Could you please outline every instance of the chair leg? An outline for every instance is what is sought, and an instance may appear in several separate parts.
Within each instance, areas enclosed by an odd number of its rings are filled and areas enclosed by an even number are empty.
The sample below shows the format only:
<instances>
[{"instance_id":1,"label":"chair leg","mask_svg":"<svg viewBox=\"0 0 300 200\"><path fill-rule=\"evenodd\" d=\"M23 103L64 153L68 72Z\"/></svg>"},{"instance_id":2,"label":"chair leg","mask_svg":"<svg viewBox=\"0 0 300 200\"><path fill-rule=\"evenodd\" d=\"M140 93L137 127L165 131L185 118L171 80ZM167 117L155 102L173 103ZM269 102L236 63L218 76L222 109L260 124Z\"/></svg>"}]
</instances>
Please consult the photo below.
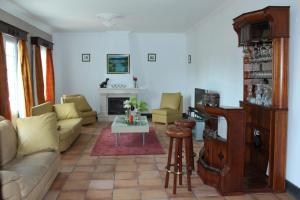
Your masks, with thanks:
<instances>
[{"instance_id":1,"label":"chair leg","mask_svg":"<svg viewBox=\"0 0 300 200\"><path fill-rule=\"evenodd\" d=\"M174 139L170 137L169 147L168 156L167 164L166 169L165 185L165 188L167 188L169 183L170 167L171 165L172 154L173 140Z\"/></svg>"},{"instance_id":2,"label":"chair leg","mask_svg":"<svg viewBox=\"0 0 300 200\"><path fill-rule=\"evenodd\" d=\"M190 157L190 161L191 169L194 170L195 169L194 164L194 157L193 142L193 137L190 137L190 148L191 152Z\"/></svg>"},{"instance_id":3,"label":"chair leg","mask_svg":"<svg viewBox=\"0 0 300 200\"><path fill-rule=\"evenodd\" d=\"M174 177L173 190L173 194L176 194L177 181L178 165L178 161L179 147L180 139L176 138L175 152L174 155L175 153L174 160L175 160L174 163Z\"/></svg>"},{"instance_id":4,"label":"chair leg","mask_svg":"<svg viewBox=\"0 0 300 200\"><path fill-rule=\"evenodd\" d=\"M190 162L191 154L193 154L190 147L190 144L189 144L191 140L189 139L191 138L187 138L183 140L185 140L185 145L186 161L186 171L187 177L188 191L191 191L191 169Z\"/></svg>"},{"instance_id":5,"label":"chair leg","mask_svg":"<svg viewBox=\"0 0 300 200\"><path fill-rule=\"evenodd\" d=\"M179 146L178 162L178 166L179 178L179 185L182 185L182 153L183 141L184 140L180 139Z\"/></svg>"}]
</instances>

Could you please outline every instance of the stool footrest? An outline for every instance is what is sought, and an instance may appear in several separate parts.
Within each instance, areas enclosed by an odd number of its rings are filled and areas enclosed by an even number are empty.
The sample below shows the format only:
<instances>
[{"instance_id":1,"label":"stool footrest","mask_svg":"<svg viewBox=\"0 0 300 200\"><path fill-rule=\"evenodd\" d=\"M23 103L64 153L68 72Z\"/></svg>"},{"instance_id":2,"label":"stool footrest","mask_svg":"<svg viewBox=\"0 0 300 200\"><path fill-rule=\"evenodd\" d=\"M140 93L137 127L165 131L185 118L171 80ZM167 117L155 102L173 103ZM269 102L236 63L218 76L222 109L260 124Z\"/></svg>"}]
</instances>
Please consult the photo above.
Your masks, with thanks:
<instances>
[{"instance_id":1,"label":"stool footrest","mask_svg":"<svg viewBox=\"0 0 300 200\"><path fill-rule=\"evenodd\" d=\"M165 170L169 173L180 175L184 174L182 170L182 172L177 171L177 172L167 169Z\"/></svg>"}]
</instances>

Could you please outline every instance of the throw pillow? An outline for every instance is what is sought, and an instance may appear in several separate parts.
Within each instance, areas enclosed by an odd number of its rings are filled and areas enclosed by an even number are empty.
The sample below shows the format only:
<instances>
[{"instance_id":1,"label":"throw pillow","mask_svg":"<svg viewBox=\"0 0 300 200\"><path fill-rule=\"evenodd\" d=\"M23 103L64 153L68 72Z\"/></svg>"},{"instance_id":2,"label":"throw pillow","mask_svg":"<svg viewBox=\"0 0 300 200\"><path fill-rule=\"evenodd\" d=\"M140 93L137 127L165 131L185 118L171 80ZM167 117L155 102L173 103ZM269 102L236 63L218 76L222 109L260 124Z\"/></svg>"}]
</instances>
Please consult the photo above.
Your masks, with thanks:
<instances>
[{"instance_id":1,"label":"throw pillow","mask_svg":"<svg viewBox=\"0 0 300 200\"><path fill-rule=\"evenodd\" d=\"M25 118L21 118L17 120L18 145L18 149L17 156L23 156L38 152L45 151L51 151L59 149L59 143L57 129L57 121L55 113L47 113L42 115Z\"/></svg>"},{"instance_id":2,"label":"throw pillow","mask_svg":"<svg viewBox=\"0 0 300 200\"><path fill-rule=\"evenodd\" d=\"M78 112L74 103L66 103L62 104L58 104L54 105L54 109L57 115L58 120L63 120L67 119L78 118L80 117Z\"/></svg>"},{"instance_id":3,"label":"throw pillow","mask_svg":"<svg viewBox=\"0 0 300 200\"><path fill-rule=\"evenodd\" d=\"M9 120L4 119L0 119L0 158L1 156L0 162L0 166L3 166L14 158L15 158L17 151L17 137L16 133L12 124Z\"/></svg>"}]
</instances>

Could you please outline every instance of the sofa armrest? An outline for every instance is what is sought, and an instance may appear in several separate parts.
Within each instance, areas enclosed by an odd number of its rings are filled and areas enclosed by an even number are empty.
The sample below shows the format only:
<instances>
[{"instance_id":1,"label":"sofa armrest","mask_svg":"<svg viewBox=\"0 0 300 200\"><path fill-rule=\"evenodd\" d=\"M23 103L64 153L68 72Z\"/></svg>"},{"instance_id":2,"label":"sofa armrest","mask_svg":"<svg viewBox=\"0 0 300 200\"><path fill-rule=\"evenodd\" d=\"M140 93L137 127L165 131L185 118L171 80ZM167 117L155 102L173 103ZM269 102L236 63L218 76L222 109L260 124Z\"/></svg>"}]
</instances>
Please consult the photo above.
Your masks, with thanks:
<instances>
[{"instance_id":1,"label":"sofa armrest","mask_svg":"<svg viewBox=\"0 0 300 200\"><path fill-rule=\"evenodd\" d=\"M49 112L53 112L54 111L53 108L53 104L51 102L48 102L32 107L32 116L36 116L44 114Z\"/></svg>"},{"instance_id":2,"label":"sofa armrest","mask_svg":"<svg viewBox=\"0 0 300 200\"><path fill-rule=\"evenodd\" d=\"M2 198L2 199L7 200L20 200L21 198L21 194L20 189L16 181L17 180L20 178L19 175L12 171L0 171L1 182Z\"/></svg>"}]
</instances>

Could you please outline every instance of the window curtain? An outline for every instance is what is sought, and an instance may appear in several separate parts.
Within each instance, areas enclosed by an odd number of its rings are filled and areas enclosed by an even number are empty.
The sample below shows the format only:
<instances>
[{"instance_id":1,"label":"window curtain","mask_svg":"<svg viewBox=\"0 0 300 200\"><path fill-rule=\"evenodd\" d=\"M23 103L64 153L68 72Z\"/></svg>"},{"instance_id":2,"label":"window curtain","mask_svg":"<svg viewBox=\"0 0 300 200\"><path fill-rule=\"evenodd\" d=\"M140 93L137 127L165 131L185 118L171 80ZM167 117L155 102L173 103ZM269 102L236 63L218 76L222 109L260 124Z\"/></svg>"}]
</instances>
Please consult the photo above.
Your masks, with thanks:
<instances>
[{"instance_id":1,"label":"window curtain","mask_svg":"<svg viewBox=\"0 0 300 200\"><path fill-rule=\"evenodd\" d=\"M1 115L7 119L11 120L11 114L9 98L8 83L7 74L6 57L2 33L0 33L0 115Z\"/></svg>"},{"instance_id":2,"label":"window curtain","mask_svg":"<svg viewBox=\"0 0 300 200\"><path fill-rule=\"evenodd\" d=\"M46 101L50 101L54 103L55 101L55 86L54 69L52 55L52 50L48 48L47 47L46 60L46 70L47 68L46 75Z\"/></svg>"},{"instance_id":3,"label":"window curtain","mask_svg":"<svg viewBox=\"0 0 300 200\"><path fill-rule=\"evenodd\" d=\"M37 45L35 45L35 55L34 53L35 59L35 68L36 84L36 88L38 104L41 104L45 102L44 91L44 84L43 80L42 63L41 58L40 47Z\"/></svg>"},{"instance_id":4,"label":"window curtain","mask_svg":"<svg viewBox=\"0 0 300 200\"><path fill-rule=\"evenodd\" d=\"M25 110L26 116L31 116L31 109L33 105L33 100L32 85L30 67L29 62L27 45L25 40L19 40L18 46L19 48L19 55L21 68L23 87L24 92Z\"/></svg>"}]
</instances>

